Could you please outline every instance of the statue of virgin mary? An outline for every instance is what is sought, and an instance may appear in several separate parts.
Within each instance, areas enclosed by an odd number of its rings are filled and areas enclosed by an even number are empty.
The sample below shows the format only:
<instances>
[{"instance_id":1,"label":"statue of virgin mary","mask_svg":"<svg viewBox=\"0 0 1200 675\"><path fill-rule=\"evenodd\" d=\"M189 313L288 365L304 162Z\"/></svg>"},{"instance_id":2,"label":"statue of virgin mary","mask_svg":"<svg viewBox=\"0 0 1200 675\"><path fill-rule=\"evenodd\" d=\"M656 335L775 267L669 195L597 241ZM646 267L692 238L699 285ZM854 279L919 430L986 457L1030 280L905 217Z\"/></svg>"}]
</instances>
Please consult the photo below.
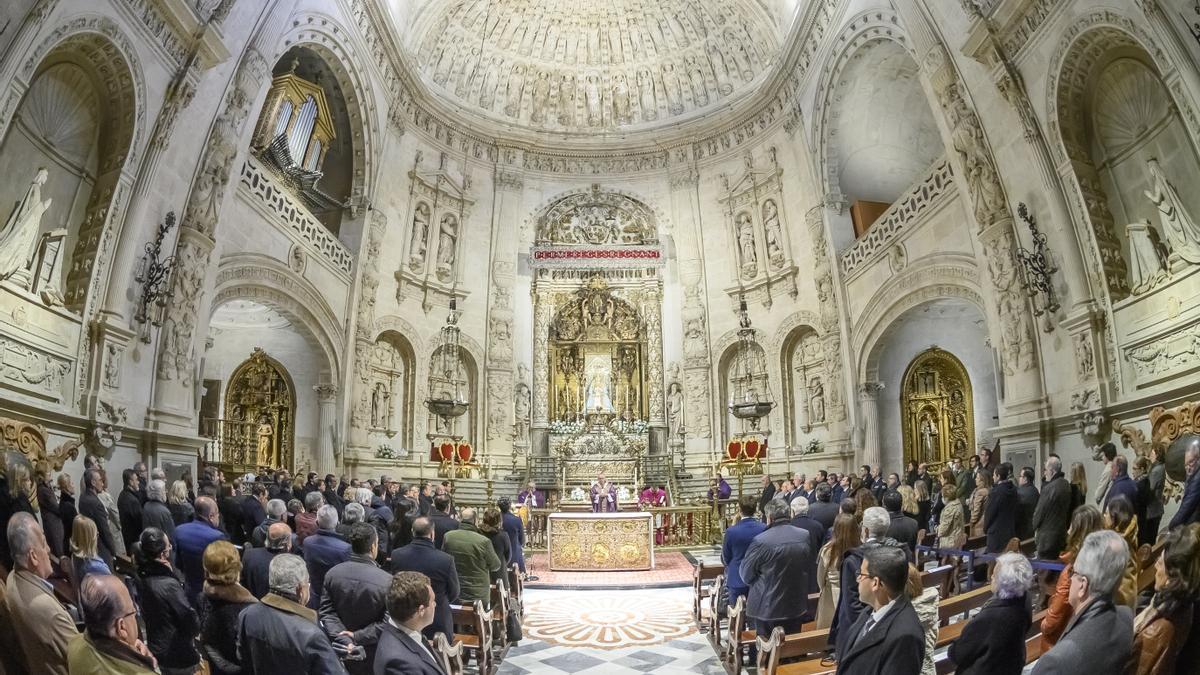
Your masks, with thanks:
<instances>
[{"instance_id":1,"label":"statue of virgin mary","mask_svg":"<svg viewBox=\"0 0 1200 675\"><path fill-rule=\"evenodd\" d=\"M0 280L12 278L17 282L27 287L29 280L27 267L32 256L39 231L41 218L51 204L51 199L41 200L41 186L45 184L48 174L45 168L39 168L25 196L10 216L0 233Z\"/></svg>"}]
</instances>

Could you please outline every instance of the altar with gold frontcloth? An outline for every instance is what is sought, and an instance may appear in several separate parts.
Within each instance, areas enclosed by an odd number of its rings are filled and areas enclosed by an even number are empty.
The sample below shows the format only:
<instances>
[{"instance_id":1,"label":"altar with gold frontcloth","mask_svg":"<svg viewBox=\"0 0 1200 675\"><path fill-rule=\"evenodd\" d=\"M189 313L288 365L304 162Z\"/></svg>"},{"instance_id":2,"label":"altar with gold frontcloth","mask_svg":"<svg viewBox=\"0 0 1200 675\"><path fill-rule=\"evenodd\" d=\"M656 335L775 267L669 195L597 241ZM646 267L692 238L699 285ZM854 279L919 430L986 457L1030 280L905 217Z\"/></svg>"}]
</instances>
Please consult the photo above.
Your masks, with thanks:
<instances>
[{"instance_id":1,"label":"altar with gold frontcloth","mask_svg":"<svg viewBox=\"0 0 1200 675\"><path fill-rule=\"evenodd\" d=\"M654 569L653 517L649 512L631 511L611 513L589 513L561 512L549 514L547 529L547 547L549 555L549 568L553 571L643 571Z\"/></svg>"}]
</instances>

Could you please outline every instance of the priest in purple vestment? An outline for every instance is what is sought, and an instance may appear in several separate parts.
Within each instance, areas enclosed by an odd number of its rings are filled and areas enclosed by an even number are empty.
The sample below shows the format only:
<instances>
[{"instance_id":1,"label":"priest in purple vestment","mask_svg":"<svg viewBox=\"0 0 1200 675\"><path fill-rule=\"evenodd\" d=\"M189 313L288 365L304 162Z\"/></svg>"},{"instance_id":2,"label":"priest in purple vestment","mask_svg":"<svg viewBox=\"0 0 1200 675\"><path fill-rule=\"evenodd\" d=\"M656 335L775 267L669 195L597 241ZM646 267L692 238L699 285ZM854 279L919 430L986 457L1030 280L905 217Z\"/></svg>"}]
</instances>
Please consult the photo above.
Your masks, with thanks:
<instances>
[{"instance_id":1,"label":"priest in purple vestment","mask_svg":"<svg viewBox=\"0 0 1200 675\"><path fill-rule=\"evenodd\" d=\"M517 506L527 506L531 508L545 508L546 504L545 494L536 488L536 483L530 479L527 485L526 489L520 492L517 497L516 502Z\"/></svg>"},{"instance_id":2,"label":"priest in purple vestment","mask_svg":"<svg viewBox=\"0 0 1200 675\"><path fill-rule=\"evenodd\" d=\"M715 492L717 499L722 500L728 499L731 494L731 487L724 477L718 474L712 479L712 484L707 494L707 499L709 502L713 501Z\"/></svg>"},{"instance_id":3,"label":"priest in purple vestment","mask_svg":"<svg viewBox=\"0 0 1200 675\"><path fill-rule=\"evenodd\" d=\"M608 483L603 472L600 472L595 483L593 483L590 490L592 509L593 512L614 512L618 511L617 491L615 485Z\"/></svg>"}]
</instances>

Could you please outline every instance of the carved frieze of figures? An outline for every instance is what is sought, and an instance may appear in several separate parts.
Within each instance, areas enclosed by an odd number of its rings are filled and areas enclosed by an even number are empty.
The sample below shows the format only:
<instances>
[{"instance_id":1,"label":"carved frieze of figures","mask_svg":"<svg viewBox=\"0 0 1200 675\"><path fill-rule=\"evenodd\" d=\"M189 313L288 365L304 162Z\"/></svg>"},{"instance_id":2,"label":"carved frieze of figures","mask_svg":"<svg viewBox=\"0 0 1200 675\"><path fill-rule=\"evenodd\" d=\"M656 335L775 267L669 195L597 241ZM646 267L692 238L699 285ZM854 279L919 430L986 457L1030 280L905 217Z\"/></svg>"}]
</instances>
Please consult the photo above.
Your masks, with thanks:
<instances>
[{"instance_id":1,"label":"carved frieze of figures","mask_svg":"<svg viewBox=\"0 0 1200 675\"><path fill-rule=\"evenodd\" d=\"M599 185L593 185L590 190L574 193L561 198L544 211L537 221L536 240L538 244L553 245L644 245L657 243L657 219L653 211L642 202L620 193L600 190Z\"/></svg>"},{"instance_id":2,"label":"carved frieze of figures","mask_svg":"<svg viewBox=\"0 0 1200 675\"><path fill-rule=\"evenodd\" d=\"M939 94L939 99L951 130L953 145L962 163L976 221L980 229L984 229L1006 213L1005 197L979 119L969 107L955 82L947 85Z\"/></svg>"},{"instance_id":3,"label":"carved frieze of figures","mask_svg":"<svg viewBox=\"0 0 1200 675\"><path fill-rule=\"evenodd\" d=\"M1025 304L1025 295L1018 278L1017 262L1014 257L1015 241L1010 229L1002 228L983 244L998 314L1000 319L1002 359L1005 373L1010 376L1033 367L1034 346L1031 320Z\"/></svg>"},{"instance_id":4,"label":"carved frieze of figures","mask_svg":"<svg viewBox=\"0 0 1200 675\"><path fill-rule=\"evenodd\" d=\"M489 360L499 364L510 364L513 356L512 343L512 326L511 317L503 316L492 316L489 321Z\"/></svg>"},{"instance_id":5,"label":"carved frieze of figures","mask_svg":"<svg viewBox=\"0 0 1200 675\"><path fill-rule=\"evenodd\" d=\"M688 392L685 403L685 418L688 422L688 429L690 436L698 438L711 438L711 419L709 409L709 403L711 399L711 388L708 367L695 368L689 367L684 370L684 382Z\"/></svg>"},{"instance_id":6,"label":"carved frieze of figures","mask_svg":"<svg viewBox=\"0 0 1200 675\"><path fill-rule=\"evenodd\" d=\"M602 3L584 6L556 3L530 3L503 16L487 12L485 0L467 0L438 7L439 16L416 48L420 67L436 86L470 104L491 112L503 98L502 112L511 119L541 127L616 126L634 123L633 99L637 99L643 122L708 106L754 80L759 49L768 49L779 41L773 25L746 3L729 3L722 0L663 0L654 4L652 11L629 21L612 22L610 7ZM673 59L652 71L643 65L665 56ZM557 114L550 115L547 102L556 100ZM533 105L521 106L521 97L532 96Z\"/></svg>"},{"instance_id":7,"label":"carved frieze of figures","mask_svg":"<svg viewBox=\"0 0 1200 675\"><path fill-rule=\"evenodd\" d=\"M487 376L487 393L488 401L487 424L487 434L489 441L508 437L511 427L508 423L508 405L511 395L509 375L506 371L490 370Z\"/></svg>"}]
</instances>

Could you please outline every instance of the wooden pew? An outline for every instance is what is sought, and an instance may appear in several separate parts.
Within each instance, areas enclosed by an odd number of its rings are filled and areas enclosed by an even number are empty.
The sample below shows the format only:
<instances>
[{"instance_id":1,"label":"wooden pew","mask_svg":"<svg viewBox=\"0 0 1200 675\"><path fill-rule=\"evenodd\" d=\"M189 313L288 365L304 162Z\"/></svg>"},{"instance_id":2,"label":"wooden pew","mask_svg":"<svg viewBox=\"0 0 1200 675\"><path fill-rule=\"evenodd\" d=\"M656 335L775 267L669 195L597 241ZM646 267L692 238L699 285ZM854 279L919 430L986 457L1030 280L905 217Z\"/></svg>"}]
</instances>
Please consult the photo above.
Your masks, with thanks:
<instances>
[{"instance_id":1,"label":"wooden pew","mask_svg":"<svg viewBox=\"0 0 1200 675\"><path fill-rule=\"evenodd\" d=\"M938 605L939 626L945 627L950 625L950 619L967 613L982 606L992 597L992 591L990 587L986 586L971 591L944 599Z\"/></svg>"},{"instance_id":2,"label":"wooden pew","mask_svg":"<svg viewBox=\"0 0 1200 675\"><path fill-rule=\"evenodd\" d=\"M494 668L491 652L492 646L491 623L481 601L477 600L470 605L451 605L456 643L461 643L462 649L475 656L480 675L491 675Z\"/></svg>"},{"instance_id":3,"label":"wooden pew","mask_svg":"<svg viewBox=\"0 0 1200 675\"><path fill-rule=\"evenodd\" d=\"M513 563L509 566L507 575L508 585L508 590L510 598L510 608L518 612L518 616L523 619L524 615L523 594L523 581L520 574L518 565Z\"/></svg>"},{"instance_id":4,"label":"wooden pew","mask_svg":"<svg viewBox=\"0 0 1200 675\"><path fill-rule=\"evenodd\" d=\"M446 675L462 675L465 670L463 660L464 644L456 641L453 646L449 645L444 634L439 632L435 636L431 650L434 658L439 664Z\"/></svg>"},{"instance_id":5,"label":"wooden pew","mask_svg":"<svg viewBox=\"0 0 1200 675\"><path fill-rule=\"evenodd\" d=\"M728 609L728 637L721 656L727 672L733 675L737 675L741 672L743 656L751 645L755 644L756 634L754 630L747 630L747 619L745 606L746 602L746 597L739 597L735 605Z\"/></svg>"},{"instance_id":6,"label":"wooden pew","mask_svg":"<svg viewBox=\"0 0 1200 675\"><path fill-rule=\"evenodd\" d=\"M722 641L721 634L722 623L721 618L721 613L727 613L727 608L718 607L726 590L724 574L717 576L710 595L701 607L701 619L699 623L707 626L706 635L714 650L720 653Z\"/></svg>"},{"instance_id":7,"label":"wooden pew","mask_svg":"<svg viewBox=\"0 0 1200 675\"><path fill-rule=\"evenodd\" d=\"M490 587L491 617L492 645L497 661L503 658L509 647L505 622L509 611L508 595L506 589L494 582Z\"/></svg>"},{"instance_id":8,"label":"wooden pew","mask_svg":"<svg viewBox=\"0 0 1200 675\"><path fill-rule=\"evenodd\" d=\"M702 622L702 605L704 600L710 597L713 587L709 582L713 581L725 571L724 564L707 564L702 561L697 564L693 572L693 613L698 629L704 630L708 627Z\"/></svg>"},{"instance_id":9,"label":"wooden pew","mask_svg":"<svg viewBox=\"0 0 1200 675\"><path fill-rule=\"evenodd\" d=\"M757 637L758 657L757 662L759 675L777 675L795 670L792 666L800 667L800 664L780 664L781 660L806 657L815 654L824 654L829 640L829 631L825 629L809 631L788 635L782 629L776 627L768 640Z\"/></svg>"}]
</instances>

